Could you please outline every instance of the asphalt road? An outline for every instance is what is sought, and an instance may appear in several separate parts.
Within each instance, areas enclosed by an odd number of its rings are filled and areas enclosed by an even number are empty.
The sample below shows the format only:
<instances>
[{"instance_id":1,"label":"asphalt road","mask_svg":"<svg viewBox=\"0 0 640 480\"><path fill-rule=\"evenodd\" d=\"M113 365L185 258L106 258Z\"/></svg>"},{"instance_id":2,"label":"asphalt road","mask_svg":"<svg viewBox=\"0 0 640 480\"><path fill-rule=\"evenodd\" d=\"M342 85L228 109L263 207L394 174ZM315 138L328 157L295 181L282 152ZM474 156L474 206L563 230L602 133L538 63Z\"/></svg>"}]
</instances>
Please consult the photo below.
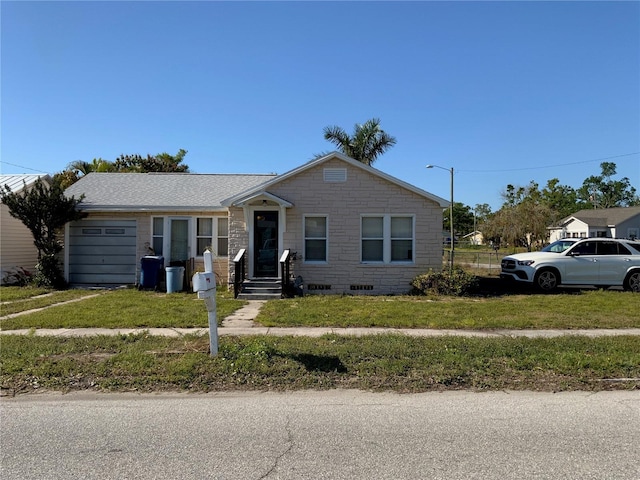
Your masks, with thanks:
<instances>
[{"instance_id":1,"label":"asphalt road","mask_svg":"<svg viewBox=\"0 0 640 480\"><path fill-rule=\"evenodd\" d=\"M28 395L0 400L0 477L5 479L407 479L640 479L640 391L548 393L518 392L469 393L455 392L404 395L366 393L355 391L285 393L166 394L151 395L77 393Z\"/></svg>"}]
</instances>

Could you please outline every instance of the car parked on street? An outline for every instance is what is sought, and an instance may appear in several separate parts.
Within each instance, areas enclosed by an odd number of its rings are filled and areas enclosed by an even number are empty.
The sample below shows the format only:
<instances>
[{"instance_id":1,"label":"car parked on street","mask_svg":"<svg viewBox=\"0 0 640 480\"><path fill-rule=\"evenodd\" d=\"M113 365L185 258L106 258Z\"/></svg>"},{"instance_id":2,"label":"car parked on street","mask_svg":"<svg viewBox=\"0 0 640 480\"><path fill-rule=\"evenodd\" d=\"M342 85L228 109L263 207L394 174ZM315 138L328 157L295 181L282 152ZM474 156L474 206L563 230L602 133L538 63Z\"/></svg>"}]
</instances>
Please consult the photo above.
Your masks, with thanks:
<instances>
[{"instance_id":1,"label":"car parked on street","mask_svg":"<svg viewBox=\"0 0 640 480\"><path fill-rule=\"evenodd\" d=\"M502 258L500 278L531 285L543 292L551 292L561 285L609 287L620 286L627 290L640 292L640 241L606 238L589 238L580 240L561 240L550 245L540 252L531 252L510 255ZM562 245L558 242L565 242L566 249L562 250Z\"/></svg>"}]
</instances>

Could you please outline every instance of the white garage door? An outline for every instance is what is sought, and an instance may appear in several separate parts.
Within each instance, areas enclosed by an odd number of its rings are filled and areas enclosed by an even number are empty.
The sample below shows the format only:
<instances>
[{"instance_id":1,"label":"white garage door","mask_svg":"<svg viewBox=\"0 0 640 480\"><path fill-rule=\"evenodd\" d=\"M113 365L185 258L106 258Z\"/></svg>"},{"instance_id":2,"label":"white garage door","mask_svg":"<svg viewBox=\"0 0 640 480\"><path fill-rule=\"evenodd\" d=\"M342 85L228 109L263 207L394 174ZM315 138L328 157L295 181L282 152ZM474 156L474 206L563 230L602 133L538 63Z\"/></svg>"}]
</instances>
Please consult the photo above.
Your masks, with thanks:
<instances>
[{"instance_id":1,"label":"white garage door","mask_svg":"<svg viewBox=\"0 0 640 480\"><path fill-rule=\"evenodd\" d=\"M87 285L123 285L136 283L136 220L81 220L70 225L69 234L69 284L78 286Z\"/></svg>"}]
</instances>

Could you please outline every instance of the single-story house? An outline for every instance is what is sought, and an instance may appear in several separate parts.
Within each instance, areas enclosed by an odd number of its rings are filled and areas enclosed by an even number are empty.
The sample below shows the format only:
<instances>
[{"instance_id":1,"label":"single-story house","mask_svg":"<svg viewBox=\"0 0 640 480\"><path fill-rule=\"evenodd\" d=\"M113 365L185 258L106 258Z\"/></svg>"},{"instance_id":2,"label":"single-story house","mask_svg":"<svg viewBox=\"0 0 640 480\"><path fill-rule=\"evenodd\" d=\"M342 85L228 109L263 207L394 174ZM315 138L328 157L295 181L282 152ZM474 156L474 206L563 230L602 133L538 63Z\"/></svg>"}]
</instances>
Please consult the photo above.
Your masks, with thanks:
<instances>
[{"instance_id":1,"label":"single-story house","mask_svg":"<svg viewBox=\"0 0 640 480\"><path fill-rule=\"evenodd\" d=\"M231 284L235 276L234 259L244 253L248 278L281 277L280 259L288 252L292 261L290 276L303 279L305 289L311 293L347 293L392 294L409 292L412 278L431 269L442 269L442 212L449 202L335 151L308 162L282 175L154 173L90 173L66 190L66 195L85 198L80 207L89 216L66 226L64 260L66 280L73 285L99 285L132 284L139 282L141 257L150 254L163 257L166 266L192 261L201 272L206 248L214 253L214 268L218 281Z\"/></svg>"},{"instance_id":2,"label":"single-story house","mask_svg":"<svg viewBox=\"0 0 640 480\"><path fill-rule=\"evenodd\" d=\"M8 274L13 273L22 268L33 275L38 260L37 249L34 244L34 240L31 232L20 220L11 216L6 205L0 203L0 283L5 283ZM26 174L16 174L14 175L0 175L0 183L1 187L8 186L13 193L21 193L24 189L28 189L40 178L48 184L52 183L50 175Z\"/></svg>"},{"instance_id":3,"label":"single-story house","mask_svg":"<svg viewBox=\"0 0 640 480\"><path fill-rule=\"evenodd\" d=\"M474 231L469 233L463 236L462 239L464 242L468 242L469 245L484 245L484 238L482 232L476 230Z\"/></svg>"},{"instance_id":4,"label":"single-story house","mask_svg":"<svg viewBox=\"0 0 640 480\"><path fill-rule=\"evenodd\" d=\"M593 209L581 210L561 220L557 226L550 227L550 242L563 238L607 237L612 238L623 238L636 239L640 238L640 206L634 207L623 207L603 209Z\"/></svg>"}]
</instances>

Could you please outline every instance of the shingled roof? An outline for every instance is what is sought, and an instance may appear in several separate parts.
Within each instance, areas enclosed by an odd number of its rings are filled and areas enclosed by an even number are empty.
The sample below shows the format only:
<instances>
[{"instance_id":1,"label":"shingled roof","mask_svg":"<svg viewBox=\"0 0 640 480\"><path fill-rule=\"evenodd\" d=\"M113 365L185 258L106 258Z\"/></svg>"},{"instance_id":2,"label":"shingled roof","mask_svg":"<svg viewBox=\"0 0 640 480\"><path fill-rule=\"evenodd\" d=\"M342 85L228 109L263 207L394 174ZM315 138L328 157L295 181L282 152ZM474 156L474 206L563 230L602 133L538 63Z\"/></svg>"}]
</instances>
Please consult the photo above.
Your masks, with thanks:
<instances>
[{"instance_id":1,"label":"shingled roof","mask_svg":"<svg viewBox=\"0 0 640 480\"><path fill-rule=\"evenodd\" d=\"M157 211L164 210L187 211L205 211L226 210L221 204L222 200L253 188L274 178L275 174L197 174L175 173L102 173L92 172L83 177L77 182L64 191L66 195L78 198L84 194L85 198L79 206L84 211Z\"/></svg>"},{"instance_id":2,"label":"shingled roof","mask_svg":"<svg viewBox=\"0 0 640 480\"><path fill-rule=\"evenodd\" d=\"M581 210L567 217L561 221L561 226L569 223L575 219L582 221L587 224L594 227L606 227L612 225L617 225L635 216L640 214L640 206L636 207L622 207L603 209L591 209Z\"/></svg>"}]
</instances>

